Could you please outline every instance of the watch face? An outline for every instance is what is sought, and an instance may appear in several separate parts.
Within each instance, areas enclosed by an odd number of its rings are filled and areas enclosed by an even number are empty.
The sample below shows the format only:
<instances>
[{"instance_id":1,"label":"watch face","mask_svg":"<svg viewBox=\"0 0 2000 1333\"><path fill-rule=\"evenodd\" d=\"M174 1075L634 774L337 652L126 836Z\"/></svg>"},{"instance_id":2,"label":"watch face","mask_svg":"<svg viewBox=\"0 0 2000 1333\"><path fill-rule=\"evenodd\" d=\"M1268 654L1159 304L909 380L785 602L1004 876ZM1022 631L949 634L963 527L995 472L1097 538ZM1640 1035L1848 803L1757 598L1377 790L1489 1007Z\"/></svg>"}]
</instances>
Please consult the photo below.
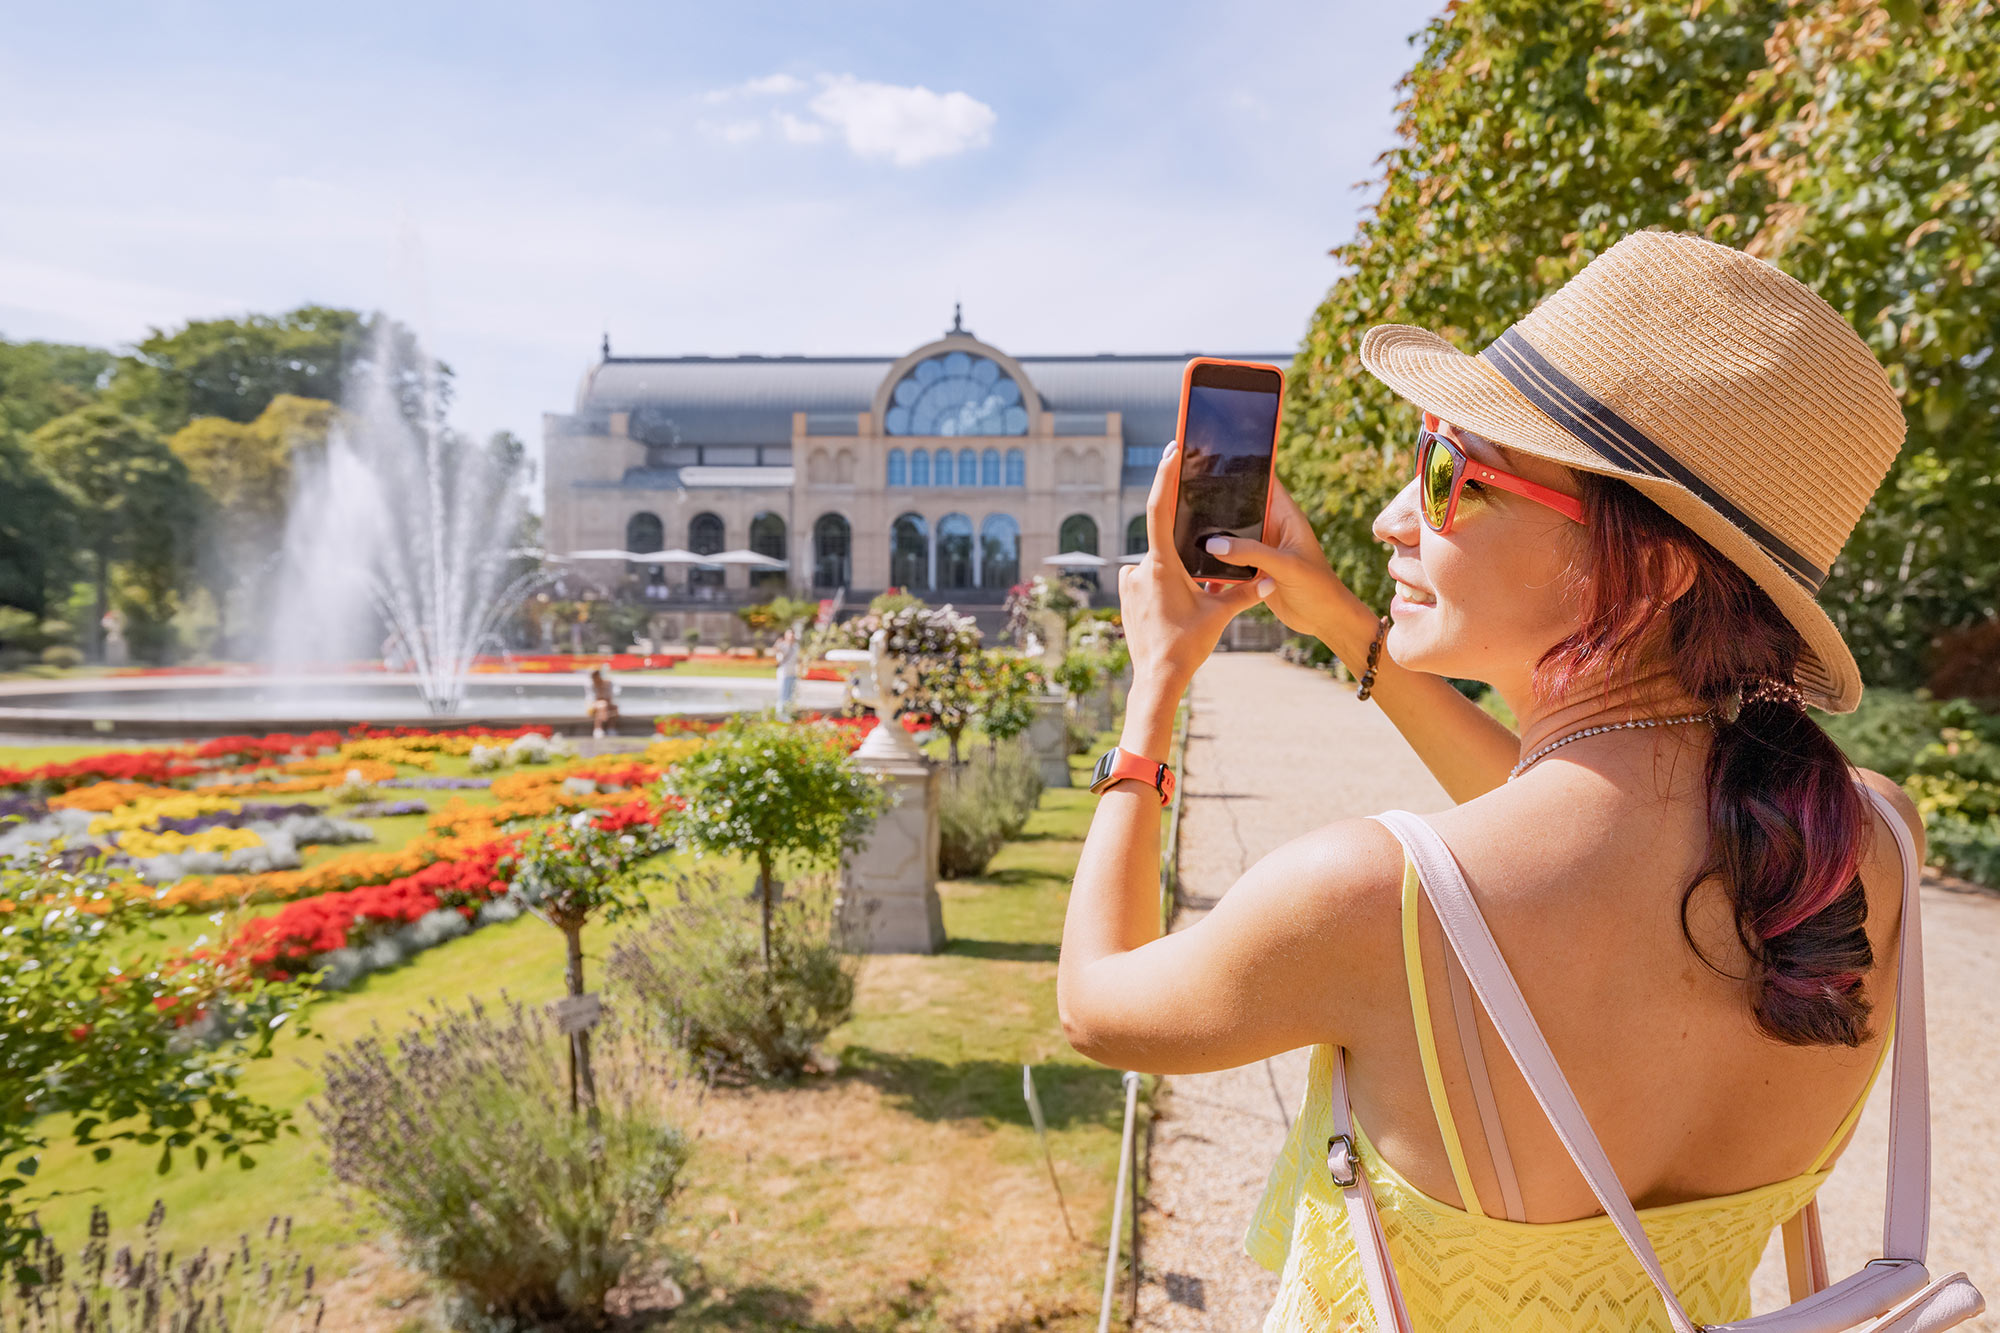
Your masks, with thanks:
<instances>
[{"instance_id":1,"label":"watch face","mask_svg":"<svg viewBox=\"0 0 2000 1333\"><path fill-rule=\"evenodd\" d=\"M1095 765L1092 784L1093 790L1108 780L1118 752L1114 749L1102 754Z\"/></svg>"}]
</instances>

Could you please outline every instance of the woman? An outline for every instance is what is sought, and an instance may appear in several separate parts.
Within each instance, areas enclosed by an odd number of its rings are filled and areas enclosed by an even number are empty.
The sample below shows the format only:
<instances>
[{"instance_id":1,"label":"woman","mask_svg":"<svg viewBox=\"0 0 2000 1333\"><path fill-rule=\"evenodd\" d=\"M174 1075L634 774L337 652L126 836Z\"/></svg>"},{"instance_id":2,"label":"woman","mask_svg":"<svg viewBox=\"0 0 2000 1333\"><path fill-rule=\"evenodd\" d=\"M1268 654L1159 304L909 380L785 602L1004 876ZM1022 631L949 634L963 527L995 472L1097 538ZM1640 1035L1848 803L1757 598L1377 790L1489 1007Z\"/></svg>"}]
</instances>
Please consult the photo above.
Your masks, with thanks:
<instances>
[{"instance_id":1,"label":"woman","mask_svg":"<svg viewBox=\"0 0 2000 1333\"><path fill-rule=\"evenodd\" d=\"M619 711L616 704L616 686L603 669L593 668L588 679L588 700L594 738L602 738L615 729L619 718Z\"/></svg>"},{"instance_id":2,"label":"woman","mask_svg":"<svg viewBox=\"0 0 2000 1333\"><path fill-rule=\"evenodd\" d=\"M1415 328L1372 329L1361 349L1366 368L1425 411L1413 480L1374 521L1398 592L1382 620L1339 583L1292 499L1275 493L1265 543L1221 538L1210 549L1262 573L1254 584L1200 588L1183 572L1170 541L1177 459L1170 449L1148 499L1149 555L1120 578L1134 676L1120 749L1164 760L1177 699L1231 616L1258 600L1347 661L1426 764L1458 805L1426 821L1445 841L1691 1317L1704 1324L1747 1315L1749 1277L1772 1229L1808 1204L1852 1127L1887 1037L1902 882L1896 839L1806 705L1848 712L1861 693L1855 663L1813 594L1902 442L1899 402L1864 345L1826 303L1767 264L1694 237L1640 232L1607 251L1477 358ZM1121 780L1104 787L1070 901L1058 981L1064 1028L1079 1051L1106 1063L1162 1073L1222 1069L1302 1046L1316 1047L1306 1104L1250 1233L1252 1254L1283 1274L1268 1328L1374 1327L1350 1229L1324 1185L1332 1047L1345 1048L1358 1151L1415 1328L1658 1327L1661 1302L1593 1197L1482 1011L1455 1019L1443 936L1397 837L1375 820L1344 820L1297 839L1253 866L1199 925L1157 938L1158 797L1152 783ZM1463 698L1444 677L1487 681L1515 712L1518 736ZM1863 772L1919 840L1919 816L1894 783Z\"/></svg>"}]
</instances>

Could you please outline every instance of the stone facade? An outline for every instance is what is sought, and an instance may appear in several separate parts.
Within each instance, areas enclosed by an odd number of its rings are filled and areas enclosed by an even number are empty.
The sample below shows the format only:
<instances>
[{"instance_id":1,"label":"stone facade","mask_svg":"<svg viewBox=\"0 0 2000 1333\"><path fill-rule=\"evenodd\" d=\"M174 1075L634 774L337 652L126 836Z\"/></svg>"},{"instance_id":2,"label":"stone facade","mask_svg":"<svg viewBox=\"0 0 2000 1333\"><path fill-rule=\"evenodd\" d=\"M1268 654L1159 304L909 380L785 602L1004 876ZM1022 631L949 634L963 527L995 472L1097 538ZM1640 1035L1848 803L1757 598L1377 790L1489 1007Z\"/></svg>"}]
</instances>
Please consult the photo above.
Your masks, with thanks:
<instances>
[{"instance_id":1,"label":"stone facade","mask_svg":"<svg viewBox=\"0 0 2000 1333\"><path fill-rule=\"evenodd\" d=\"M761 550L785 560L783 573L582 559L571 566L579 578L600 588L680 606L707 601L726 606L779 590L826 597L844 586L854 600L897 585L936 601L992 605L1059 551L1089 550L1112 563L1143 542L1142 510L1153 464L1175 428L1183 356L1012 357L957 327L899 358L610 358L586 372L574 412L545 417L545 541L552 554L601 549ZM1106 597L1116 589L1113 568L1100 575Z\"/></svg>"}]
</instances>

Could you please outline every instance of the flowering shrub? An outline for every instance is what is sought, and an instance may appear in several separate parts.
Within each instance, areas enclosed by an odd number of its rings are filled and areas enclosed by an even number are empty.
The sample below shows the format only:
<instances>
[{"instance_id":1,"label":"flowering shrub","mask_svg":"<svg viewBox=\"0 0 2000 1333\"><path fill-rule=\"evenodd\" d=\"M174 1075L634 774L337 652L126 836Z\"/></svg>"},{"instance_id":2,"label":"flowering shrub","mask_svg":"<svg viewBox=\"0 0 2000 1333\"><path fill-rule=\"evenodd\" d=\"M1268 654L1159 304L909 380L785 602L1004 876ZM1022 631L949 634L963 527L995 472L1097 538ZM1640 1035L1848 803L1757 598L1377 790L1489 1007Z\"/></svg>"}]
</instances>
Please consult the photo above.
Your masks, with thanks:
<instances>
[{"instance_id":1,"label":"flowering shrub","mask_svg":"<svg viewBox=\"0 0 2000 1333\"><path fill-rule=\"evenodd\" d=\"M143 798L119 805L93 819L88 830L92 837L155 826L161 820L184 820L215 815L234 815L241 812L243 805L238 799L205 793L176 793ZM194 830L182 828L183 833Z\"/></svg>"},{"instance_id":2,"label":"flowering shrub","mask_svg":"<svg viewBox=\"0 0 2000 1333\"><path fill-rule=\"evenodd\" d=\"M48 804L51 809L74 809L107 813L137 802L161 800L182 794L177 789L121 780L100 782L72 789L49 799Z\"/></svg>"},{"instance_id":3,"label":"flowering shrub","mask_svg":"<svg viewBox=\"0 0 2000 1333\"><path fill-rule=\"evenodd\" d=\"M169 782L199 773L203 770L178 749L110 753L25 769L0 767L0 790L33 787L56 792L95 784L114 783L165 787Z\"/></svg>"}]
</instances>

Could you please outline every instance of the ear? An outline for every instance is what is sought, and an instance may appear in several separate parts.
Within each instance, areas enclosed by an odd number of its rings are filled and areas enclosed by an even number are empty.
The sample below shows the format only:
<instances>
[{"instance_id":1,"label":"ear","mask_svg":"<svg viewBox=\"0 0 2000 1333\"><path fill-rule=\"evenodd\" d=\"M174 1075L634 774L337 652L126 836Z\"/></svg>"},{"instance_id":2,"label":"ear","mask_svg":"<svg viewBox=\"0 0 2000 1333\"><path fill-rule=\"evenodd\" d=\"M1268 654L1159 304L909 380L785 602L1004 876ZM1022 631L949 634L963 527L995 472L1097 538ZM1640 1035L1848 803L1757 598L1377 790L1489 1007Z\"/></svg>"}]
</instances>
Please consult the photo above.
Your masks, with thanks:
<instances>
[{"instance_id":1,"label":"ear","mask_svg":"<svg viewBox=\"0 0 2000 1333\"><path fill-rule=\"evenodd\" d=\"M1662 576L1659 580L1662 605L1671 605L1687 594L1695 581L1697 568L1695 560L1686 547L1678 542L1667 542L1655 552L1652 558L1658 562L1657 571Z\"/></svg>"}]
</instances>

